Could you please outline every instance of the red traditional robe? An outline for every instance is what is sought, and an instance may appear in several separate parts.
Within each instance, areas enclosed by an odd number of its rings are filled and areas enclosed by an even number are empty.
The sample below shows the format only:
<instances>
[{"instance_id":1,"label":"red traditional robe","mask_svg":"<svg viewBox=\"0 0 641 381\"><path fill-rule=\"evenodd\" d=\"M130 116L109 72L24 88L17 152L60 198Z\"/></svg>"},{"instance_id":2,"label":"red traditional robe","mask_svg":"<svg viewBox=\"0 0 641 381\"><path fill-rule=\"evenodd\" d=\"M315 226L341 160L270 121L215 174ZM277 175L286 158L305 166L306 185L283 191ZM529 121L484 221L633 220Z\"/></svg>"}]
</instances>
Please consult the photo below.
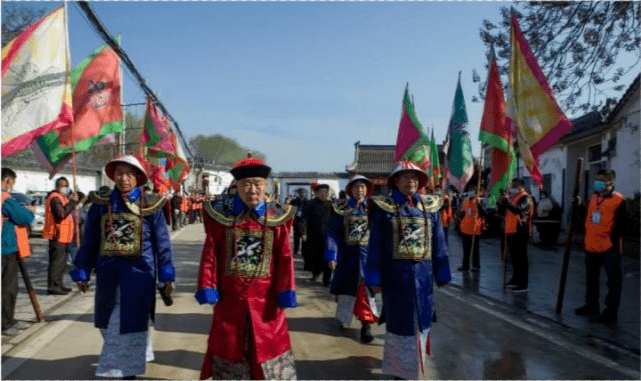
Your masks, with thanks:
<instances>
[{"instance_id":1,"label":"red traditional robe","mask_svg":"<svg viewBox=\"0 0 641 381\"><path fill-rule=\"evenodd\" d=\"M216 303L205 357L200 378L229 379L247 378L258 379L295 379L296 373L284 308L296 306L293 260L289 238L289 222L295 213L292 207L282 210L263 203L249 211L236 196L233 204L228 207L221 201L204 204L204 223L207 236L202 253L196 297L200 303Z\"/></svg>"}]
</instances>

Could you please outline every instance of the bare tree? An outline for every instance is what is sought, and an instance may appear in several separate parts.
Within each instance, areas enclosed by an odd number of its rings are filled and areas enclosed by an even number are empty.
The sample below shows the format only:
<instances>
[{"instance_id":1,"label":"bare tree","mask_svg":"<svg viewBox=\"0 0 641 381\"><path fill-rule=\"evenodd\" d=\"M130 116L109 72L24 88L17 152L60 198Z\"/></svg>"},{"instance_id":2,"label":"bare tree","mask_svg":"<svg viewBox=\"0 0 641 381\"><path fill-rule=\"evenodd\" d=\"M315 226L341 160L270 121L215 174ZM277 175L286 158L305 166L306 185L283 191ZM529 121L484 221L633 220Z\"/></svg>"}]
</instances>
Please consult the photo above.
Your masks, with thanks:
<instances>
[{"instance_id":1,"label":"bare tree","mask_svg":"<svg viewBox=\"0 0 641 381\"><path fill-rule=\"evenodd\" d=\"M619 81L631 71L639 71L639 62L641 58L640 3L631 1L603 1L555 2L513 2L519 25L529 43L561 106L570 113L594 111L616 102L614 97L628 86ZM510 53L510 26L511 10L507 7L501 7L501 21L498 25L486 19L480 31L480 38L488 47L494 43L501 74L507 77ZM473 80L479 83L479 97L473 97L473 101L484 100L485 84L481 82L481 77L474 69Z\"/></svg>"},{"instance_id":2,"label":"bare tree","mask_svg":"<svg viewBox=\"0 0 641 381\"><path fill-rule=\"evenodd\" d=\"M2 47L3 47L30 25L42 18L45 13L45 9L36 9L24 6L17 3L3 3L2 6L1 41Z\"/></svg>"}]
</instances>

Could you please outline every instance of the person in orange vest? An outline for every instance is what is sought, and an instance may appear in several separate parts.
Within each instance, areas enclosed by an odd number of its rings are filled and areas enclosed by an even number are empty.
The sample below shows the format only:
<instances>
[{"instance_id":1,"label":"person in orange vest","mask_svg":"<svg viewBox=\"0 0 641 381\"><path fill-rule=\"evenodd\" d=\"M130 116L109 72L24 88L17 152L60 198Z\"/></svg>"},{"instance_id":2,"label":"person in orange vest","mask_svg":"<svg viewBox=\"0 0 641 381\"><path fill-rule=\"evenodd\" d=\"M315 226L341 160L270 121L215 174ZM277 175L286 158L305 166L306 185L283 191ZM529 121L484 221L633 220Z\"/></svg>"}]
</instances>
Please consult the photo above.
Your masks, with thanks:
<instances>
[{"instance_id":1,"label":"person in orange vest","mask_svg":"<svg viewBox=\"0 0 641 381\"><path fill-rule=\"evenodd\" d=\"M458 268L458 271L468 271L470 268L470 253L472 252L472 271L478 271L480 268L479 243L483 228L486 212L481 203L479 195L474 192L468 192L467 197L463 202L459 211L460 221L459 227L463 243L463 261L461 267ZM472 242L474 246L472 250Z\"/></svg>"},{"instance_id":2,"label":"person in orange vest","mask_svg":"<svg viewBox=\"0 0 641 381\"><path fill-rule=\"evenodd\" d=\"M189 205L189 200L187 195L183 195L180 207L181 215L181 222L182 226L186 226L188 222L187 215L188 217Z\"/></svg>"},{"instance_id":3,"label":"person in orange vest","mask_svg":"<svg viewBox=\"0 0 641 381\"><path fill-rule=\"evenodd\" d=\"M441 222L445 238L446 245L448 244L448 240L449 226L454 223L454 218L451 204L449 195L447 193L443 193L439 185L436 188L435 195L442 196L443 200L443 205L440 211L441 217Z\"/></svg>"},{"instance_id":4,"label":"person in orange vest","mask_svg":"<svg viewBox=\"0 0 641 381\"><path fill-rule=\"evenodd\" d=\"M75 209L78 201L78 197L76 193L71 191L68 180L64 177L59 177L55 182L55 190L50 193L46 199L45 216L45 221L42 236L45 239L49 240L49 252L48 283L47 294L63 295L70 292L71 288L64 286L63 282L63 278L67 263L67 255L70 245L75 238L75 229L72 213Z\"/></svg>"},{"instance_id":5,"label":"person in orange vest","mask_svg":"<svg viewBox=\"0 0 641 381\"><path fill-rule=\"evenodd\" d=\"M2 300L2 334L7 333L16 323L14 316L18 290L18 256L25 257L30 255L29 241L26 226L32 223L34 218L33 207L29 209L24 207L11 197L10 193L15 183L16 173L8 168L1 168L2 205L2 240L1 244L2 284L1 294Z\"/></svg>"},{"instance_id":6,"label":"person in orange vest","mask_svg":"<svg viewBox=\"0 0 641 381\"><path fill-rule=\"evenodd\" d=\"M504 231L506 235L506 242L513 269L512 279L505 285L515 292L525 292L528 288L528 259L527 255L528 243L531 233L533 206L531 197L525 189L525 184L524 180L519 178L513 180L509 196L502 194L499 199L498 203L499 213L504 216Z\"/></svg>"},{"instance_id":7,"label":"person in orange vest","mask_svg":"<svg viewBox=\"0 0 641 381\"><path fill-rule=\"evenodd\" d=\"M584 240L586 272L586 304L574 311L578 315L585 315L598 316L598 321L606 323L616 323L621 294L622 278L621 259L622 239L627 221L626 208L626 200L622 195L614 190L615 174L614 170L603 170L599 171L593 184L594 193L589 201L585 223L585 236ZM599 277L602 265L606 269L608 293L605 299L606 308L599 317L599 291L600 281Z\"/></svg>"}]
</instances>

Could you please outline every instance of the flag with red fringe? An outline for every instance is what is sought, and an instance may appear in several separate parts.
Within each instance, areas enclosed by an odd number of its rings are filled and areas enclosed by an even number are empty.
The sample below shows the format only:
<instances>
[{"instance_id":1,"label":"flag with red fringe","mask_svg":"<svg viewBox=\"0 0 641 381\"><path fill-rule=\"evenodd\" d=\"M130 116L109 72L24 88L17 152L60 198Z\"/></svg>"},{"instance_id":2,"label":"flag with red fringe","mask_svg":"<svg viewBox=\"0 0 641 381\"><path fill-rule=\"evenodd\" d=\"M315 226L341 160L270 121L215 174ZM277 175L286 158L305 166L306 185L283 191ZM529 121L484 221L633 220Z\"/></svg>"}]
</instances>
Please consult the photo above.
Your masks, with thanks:
<instances>
[{"instance_id":1,"label":"flag with red fringe","mask_svg":"<svg viewBox=\"0 0 641 381\"><path fill-rule=\"evenodd\" d=\"M550 87L540 67L518 25L517 17L513 15L511 19L511 42L512 46L509 71L511 106L513 110L513 115L508 115L511 125L513 122L517 137L517 141L521 157L529 171L533 180L542 188L543 182L542 176L539 170L539 157L572 128L572 125L558 105Z\"/></svg>"},{"instance_id":2,"label":"flag with red fringe","mask_svg":"<svg viewBox=\"0 0 641 381\"><path fill-rule=\"evenodd\" d=\"M2 157L8 157L29 147L37 137L50 131L71 125L74 121L73 117L69 54L66 13L64 5L59 7L29 27L5 46L2 50L2 115L1 119Z\"/></svg>"}]
</instances>

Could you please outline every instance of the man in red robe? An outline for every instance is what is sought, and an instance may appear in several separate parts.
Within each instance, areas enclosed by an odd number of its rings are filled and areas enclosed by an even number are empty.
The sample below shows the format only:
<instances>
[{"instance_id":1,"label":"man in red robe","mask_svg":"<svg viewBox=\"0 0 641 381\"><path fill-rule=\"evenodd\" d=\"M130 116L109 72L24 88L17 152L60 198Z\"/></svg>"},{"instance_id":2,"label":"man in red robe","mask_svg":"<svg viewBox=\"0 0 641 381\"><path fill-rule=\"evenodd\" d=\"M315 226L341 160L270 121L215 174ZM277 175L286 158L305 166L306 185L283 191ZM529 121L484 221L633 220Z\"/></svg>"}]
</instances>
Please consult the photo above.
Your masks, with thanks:
<instances>
[{"instance_id":1,"label":"man in red robe","mask_svg":"<svg viewBox=\"0 0 641 381\"><path fill-rule=\"evenodd\" d=\"M294 362L284 308L296 307L296 299L291 245L289 239L289 226L295 211L290 206L280 209L265 200L266 179L271 169L260 160L251 156L236 163L230 171L236 180L238 191L232 202L214 201L205 203L204 223L207 236L202 253L196 298L199 303L216 304L206 353L200 377L204 379L296 379Z\"/></svg>"}]
</instances>

